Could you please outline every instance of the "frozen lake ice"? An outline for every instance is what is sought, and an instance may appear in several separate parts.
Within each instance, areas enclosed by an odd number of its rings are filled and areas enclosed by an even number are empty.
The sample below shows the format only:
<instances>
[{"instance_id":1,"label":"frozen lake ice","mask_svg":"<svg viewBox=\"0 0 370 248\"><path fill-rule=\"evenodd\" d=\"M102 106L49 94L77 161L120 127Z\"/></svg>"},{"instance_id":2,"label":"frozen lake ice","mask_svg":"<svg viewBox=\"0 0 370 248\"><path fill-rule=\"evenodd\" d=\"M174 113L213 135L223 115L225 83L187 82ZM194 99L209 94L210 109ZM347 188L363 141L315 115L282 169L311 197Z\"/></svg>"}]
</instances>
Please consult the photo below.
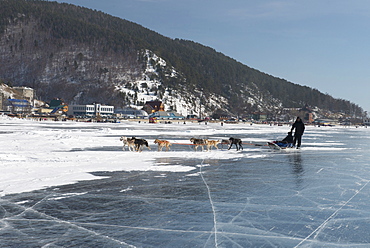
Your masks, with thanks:
<instances>
[{"instance_id":1,"label":"frozen lake ice","mask_svg":"<svg viewBox=\"0 0 370 248\"><path fill-rule=\"evenodd\" d=\"M114 123L37 122L2 118L0 122L1 163L0 236L1 247L368 247L370 222L369 201L370 186L369 147L370 129L363 128L325 127L307 126L303 139L302 150L274 151L263 145L268 141L283 138L289 130L289 126L234 124L221 125L216 123L193 123L153 124L132 122ZM241 138L244 143L244 151L221 149L208 152L193 152L193 147L185 145L191 137L222 139L233 137ZM145 149L142 153L123 151L119 139L121 135L144 138L148 140L152 150ZM169 152L157 152L153 142L155 138L166 139L174 143Z\"/></svg>"}]
</instances>

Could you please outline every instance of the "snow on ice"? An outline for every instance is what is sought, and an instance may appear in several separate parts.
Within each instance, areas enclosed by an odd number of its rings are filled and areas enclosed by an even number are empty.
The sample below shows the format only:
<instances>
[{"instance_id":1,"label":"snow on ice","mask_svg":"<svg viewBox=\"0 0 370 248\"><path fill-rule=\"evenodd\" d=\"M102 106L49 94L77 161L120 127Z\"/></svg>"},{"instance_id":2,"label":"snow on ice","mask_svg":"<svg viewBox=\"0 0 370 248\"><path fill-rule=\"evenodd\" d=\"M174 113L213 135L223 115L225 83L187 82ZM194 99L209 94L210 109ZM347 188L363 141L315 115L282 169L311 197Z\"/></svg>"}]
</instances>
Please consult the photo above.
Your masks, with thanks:
<instances>
[{"instance_id":1,"label":"snow on ice","mask_svg":"<svg viewBox=\"0 0 370 248\"><path fill-rule=\"evenodd\" d=\"M126 121L122 123L94 123L38 121L2 117L0 121L1 129L1 143L2 151L0 155L1 163L0 167L2 171L0 181L1 195L30 191L51 186L68 184L83 180L90 180L99 178L89 173L96 171L163 171L180 172L196 170L196 167L179 165L163 165L155 163L155 159L163 157L172 157L193 158L194 152L191 147L187 146L181 150L172 148L169 152L157 152L153 142L156 137L161 137L174 143L185 144L190 144L189 137L210 137L214 139L223 139L228 138L230 134L242 136L244 142L264 143L284 136L289 127L271 127L267 125L256 125L242 124L221 126L217 123L208 123L208 125L193 123L184 124L176 123L170 125L156 124L149 124L145 122L139 122ZM153 137L147 139L153 150L149 152L145 147L142 153L122 151L122 144L118 139L123 135L129 137ZM244 153L237 153L232 150L228 151L214 150L210 152L196 152L196 158L204 158L235 159L248 156L260 157L264 154L248 154L247 151L252 147L244 144ZM303 149L308 150L341 150L346 148L331 146L336 143L306 143L310 146ZM248 141L248 136L255 135L254 139ZM257 135L264 136L261 139Z\"/></svg>"}]
</instances>

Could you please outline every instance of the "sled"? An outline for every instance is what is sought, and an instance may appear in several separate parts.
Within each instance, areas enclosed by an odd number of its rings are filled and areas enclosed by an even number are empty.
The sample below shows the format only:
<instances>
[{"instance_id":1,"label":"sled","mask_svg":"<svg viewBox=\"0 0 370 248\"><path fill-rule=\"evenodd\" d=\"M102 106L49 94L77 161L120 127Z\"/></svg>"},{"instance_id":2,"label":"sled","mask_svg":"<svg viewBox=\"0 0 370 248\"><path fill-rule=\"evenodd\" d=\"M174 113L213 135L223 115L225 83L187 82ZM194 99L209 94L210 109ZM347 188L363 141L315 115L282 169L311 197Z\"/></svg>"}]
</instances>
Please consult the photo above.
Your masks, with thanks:
<instances>
[{"instance_id":1,"label":"sled","mask_svg":"<svg viewBox=\"0 0 370 248\"><path fill-rule=\"evenodd\" d=\"M268 142L268 146L272 149L278 150L285 149L293 148L293 147L292 143L288 143L278 142L274 141L276 142Z\"/></svg>"}]
</instances>

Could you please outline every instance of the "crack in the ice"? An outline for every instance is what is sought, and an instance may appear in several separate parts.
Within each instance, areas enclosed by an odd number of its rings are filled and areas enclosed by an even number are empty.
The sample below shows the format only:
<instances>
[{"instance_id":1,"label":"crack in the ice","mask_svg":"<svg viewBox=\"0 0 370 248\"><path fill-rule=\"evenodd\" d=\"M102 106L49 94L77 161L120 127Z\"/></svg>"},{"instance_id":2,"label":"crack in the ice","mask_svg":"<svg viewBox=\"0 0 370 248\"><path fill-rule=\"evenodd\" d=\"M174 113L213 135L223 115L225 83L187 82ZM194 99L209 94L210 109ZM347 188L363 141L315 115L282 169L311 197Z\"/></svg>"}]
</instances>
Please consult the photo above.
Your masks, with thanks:
<instances>
[{"instance_id":1,"label":"crack in the ice","mask_svg":"<svg viewBox=\"0 0 370 248\"><path fill-rule=\"evenodd\" d=\"M204 160L203 160L200 166L200 174L203 181L207 189L208 195L212 210L213 214L214 226L214 232L215 242L215 246L218 247L217 240L217 225L216 214L214 204L211 195L210 189L204 177L203 176L202 168Z\"/></svg>"},{"instance_id":2,"label":"crack in the ice","mask_svg":"<svg viewBox=\"0 0 370 248\"><path fill-rule=\"evenodd\" d=\"M92 234L96 236L100 236L106 239L113 241L122 245L125 245L132 248L136 247L127 243L102 234L88 229L84 227L80 226L75 223L68 221L62 220L57 218L38 211L33 208L48 198L51 195L47 195L39 201L30 207L25 208L27 207L20 206L24 208L24 210L20 213L11 217L7 217L2 219L3 222L6 222L10 220L13 221L23 221L25 220L14 218L15 217L20 216L28 211L30 211L39 214L40 214L40 216L50 219L42 220L26 219L25 221L49 222L55 222L69 225Z\"/></svg>"},{"instance_id":3,"label":"crack in the ice","mask_svg":"<svg viewBox=\"0 0 370 248\"><path fill-rule=\"evenodd\" d=\"M321 224L312 232L305 238L295 246L295 248L298 247L311 237L313 235L316 233L317 234L313 237L316 239L319 234L324 228L329 221L334 218L336 214L352 200L358 194L369 184L370 180L368 180L360 189L356 191L354 195L353 195L345 202L335 211Z\"/></svg>"}]
</instances>

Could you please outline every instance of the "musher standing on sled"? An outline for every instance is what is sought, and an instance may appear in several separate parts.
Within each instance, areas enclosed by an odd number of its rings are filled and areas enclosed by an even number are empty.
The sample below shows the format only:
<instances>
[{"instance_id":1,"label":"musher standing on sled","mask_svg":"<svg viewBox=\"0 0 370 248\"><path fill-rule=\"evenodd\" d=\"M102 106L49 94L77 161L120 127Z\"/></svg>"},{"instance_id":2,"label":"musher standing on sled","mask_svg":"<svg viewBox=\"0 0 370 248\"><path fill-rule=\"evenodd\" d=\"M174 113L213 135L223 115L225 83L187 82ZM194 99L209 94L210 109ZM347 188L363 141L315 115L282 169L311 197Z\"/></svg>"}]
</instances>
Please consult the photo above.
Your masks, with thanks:
<instances>
[{"instance_id":1,"label":"musher standing on sled","mask_svg":"<svg viewBox=\"0 0 370 248\"><path fill-rule=\"evenodd\" d=\"M293 144L294 147L296 143L297 141L297 149L300 148L301 144L301 139L305 129L305 126L300 117L297 117L297 118L294 124L292 126L291 131L292 133L295 128L295 130Z\"/></svg>"}]
</instances>

